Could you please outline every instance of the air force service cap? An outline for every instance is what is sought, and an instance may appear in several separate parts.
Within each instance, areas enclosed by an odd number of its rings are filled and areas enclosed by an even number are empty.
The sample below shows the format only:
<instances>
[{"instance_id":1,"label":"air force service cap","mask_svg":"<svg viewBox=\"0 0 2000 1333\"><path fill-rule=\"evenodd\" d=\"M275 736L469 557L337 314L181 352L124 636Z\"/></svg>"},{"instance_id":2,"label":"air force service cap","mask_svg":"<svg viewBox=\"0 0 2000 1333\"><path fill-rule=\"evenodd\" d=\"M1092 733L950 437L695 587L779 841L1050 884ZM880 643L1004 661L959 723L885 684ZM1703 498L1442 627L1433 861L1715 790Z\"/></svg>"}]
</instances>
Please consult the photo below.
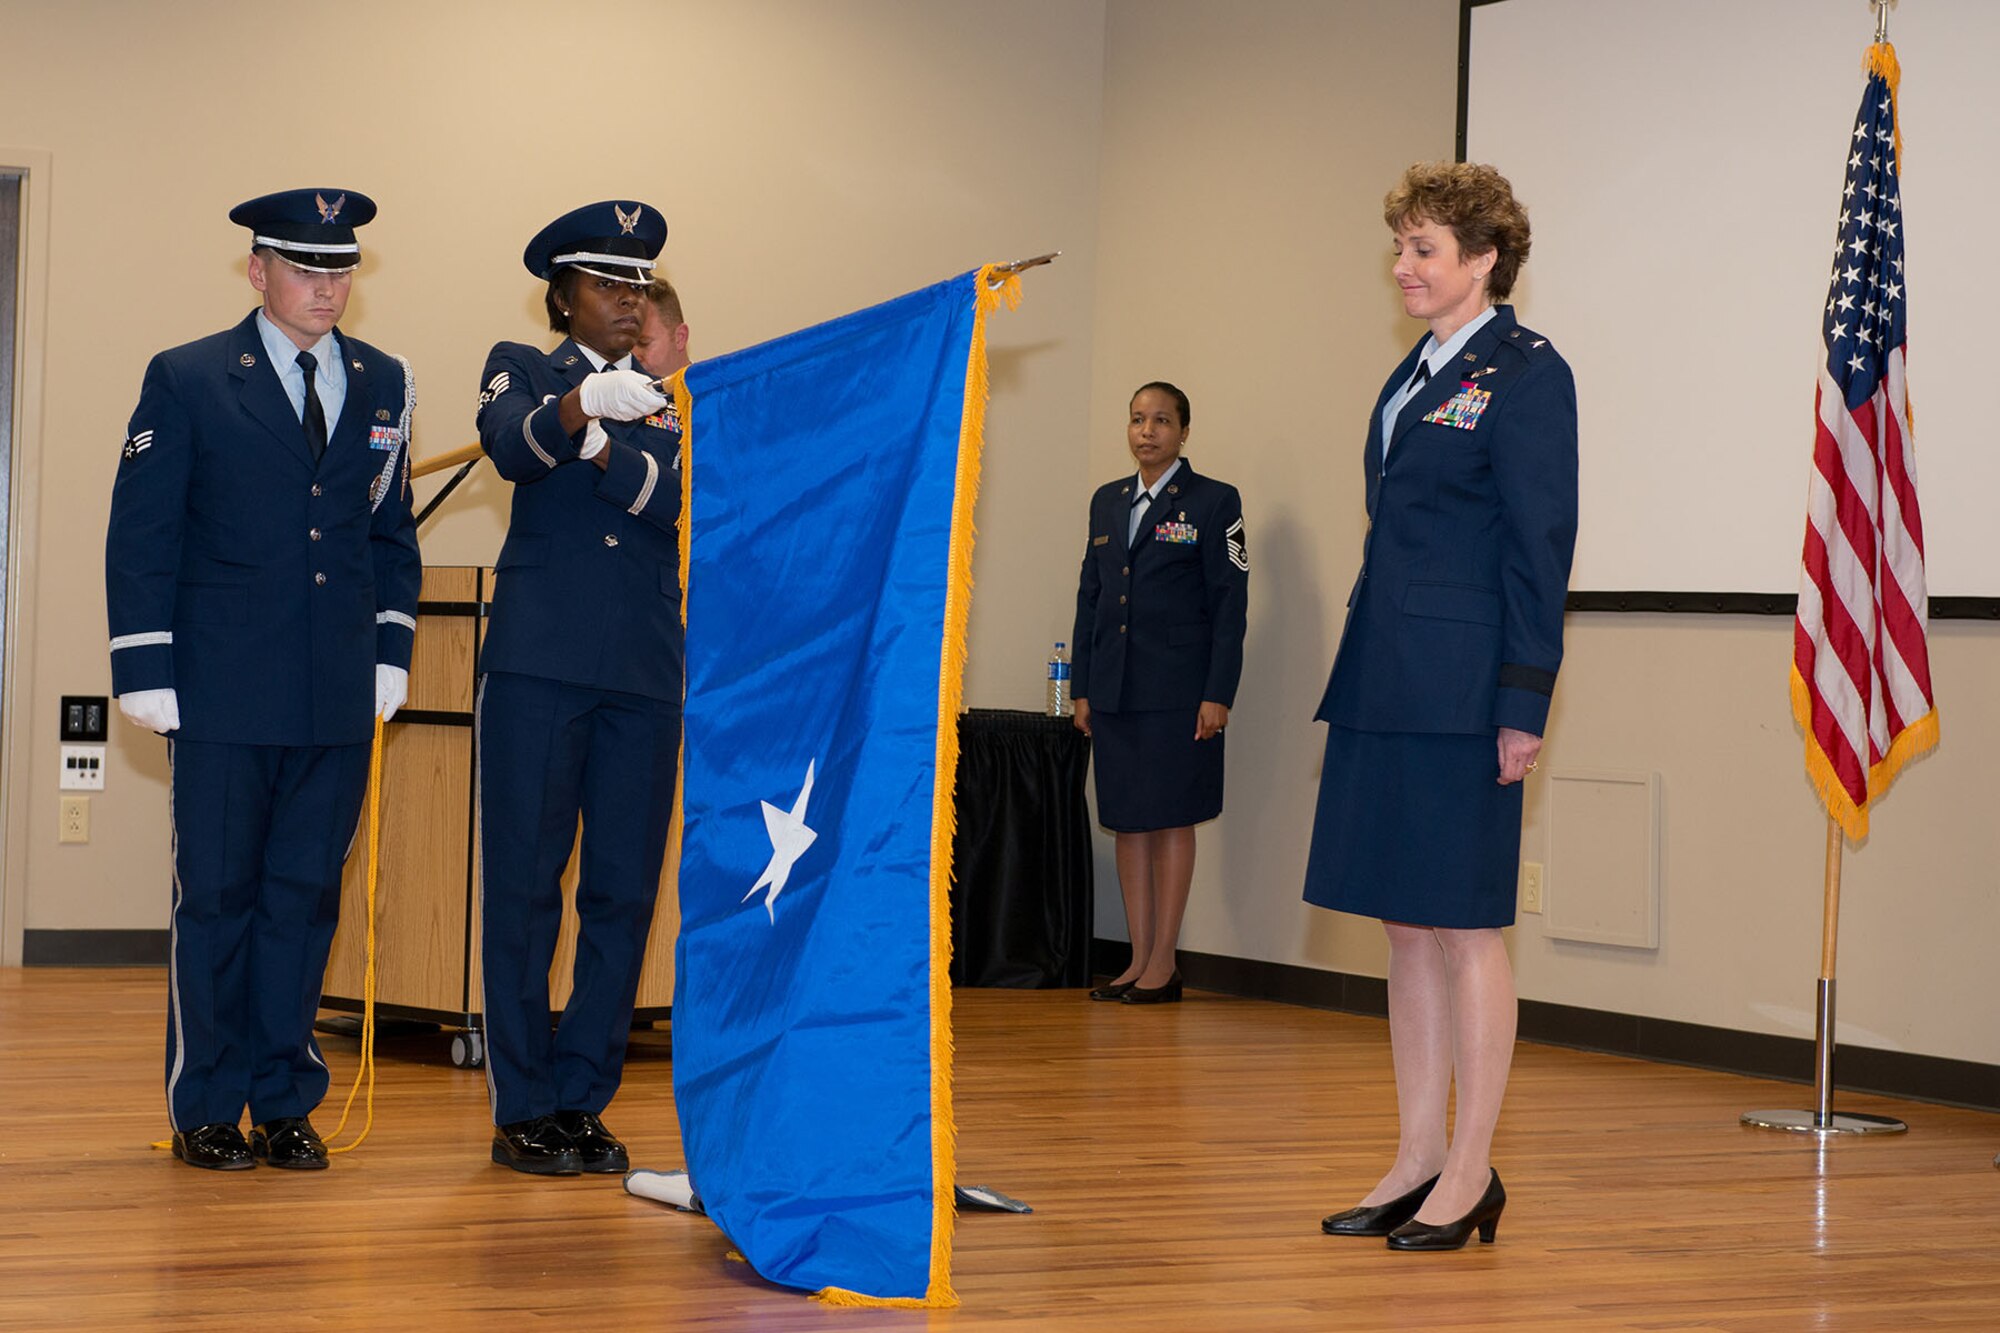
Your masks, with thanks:
<instances>
[{"instance_id":1,"label":"air force service cap","mask_svg":"<svg viewBox=\"0 0 2000 1333\"><path fill-rule=\"evenodd\" d=\"M252 248L268 248L296 267L318 272L343 273L358 269L361 254L354 229L374 219L378 208L370 198L355 191L328 188L291 190L265 195L240 204L229 212L229 220L252 230Z\"/></svg>"},{"instance_id":2,"label":"air force service cap","mask_svg":"<svg viewBox=\"0 0 2000 1333\"><path fill-rule=\"evenodd\" d=\"M562 268L573 267L597 277L643 286L651 280L654 260L663 246L668 233L667 222L658 210L644 203L607 201L578 208L549 223L529 242L523 257L526 268L537 278L549 280Z\"/></svg>"}]
</instances>

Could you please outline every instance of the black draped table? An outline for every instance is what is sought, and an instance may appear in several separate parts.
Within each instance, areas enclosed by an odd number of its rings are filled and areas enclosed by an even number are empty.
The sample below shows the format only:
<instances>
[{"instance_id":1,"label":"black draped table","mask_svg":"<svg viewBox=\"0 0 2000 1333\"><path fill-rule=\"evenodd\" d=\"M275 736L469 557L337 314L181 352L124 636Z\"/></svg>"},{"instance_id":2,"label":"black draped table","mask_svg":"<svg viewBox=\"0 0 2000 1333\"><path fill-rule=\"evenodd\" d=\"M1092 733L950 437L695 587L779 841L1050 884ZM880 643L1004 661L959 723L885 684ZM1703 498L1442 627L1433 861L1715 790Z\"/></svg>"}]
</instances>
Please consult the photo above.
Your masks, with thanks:
<instances>
[{"instance_id":1,"label":"black draped table","mask_svg":"<svg viewBox=\"0 0 2000 1333\"><path fill-rule=\"evenodd\" d=\"M971 709L960 716L951 907L953 935L951 978L954 985L1030 988L1087 987L1093 927L1093 880L1090 821L1085 799L1090 742L1068 719L1015 710Z\"/></svg>"}]
</instances>

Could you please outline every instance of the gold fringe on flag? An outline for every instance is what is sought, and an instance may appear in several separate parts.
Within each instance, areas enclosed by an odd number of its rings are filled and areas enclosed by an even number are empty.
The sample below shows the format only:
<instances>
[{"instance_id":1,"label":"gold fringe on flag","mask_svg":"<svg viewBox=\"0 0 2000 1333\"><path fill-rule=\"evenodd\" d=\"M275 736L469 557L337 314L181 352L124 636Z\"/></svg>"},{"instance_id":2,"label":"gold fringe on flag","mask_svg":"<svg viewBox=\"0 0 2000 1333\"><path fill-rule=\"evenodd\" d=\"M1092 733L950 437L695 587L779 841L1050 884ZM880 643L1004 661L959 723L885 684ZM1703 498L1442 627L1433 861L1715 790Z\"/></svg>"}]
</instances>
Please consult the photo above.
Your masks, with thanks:
<instances>
[{"instance_id":1,"label":"gold fringe on flag","mask_svg":"<svg viewBox=\"0 0 2000 1333\"><path fill-rule=\"evenodd\" d=\"M1940 737L1939 716L1936 706L1897 735L1886 755L1869 769L1867 777L1867 802L1859 806L1853 802L1812 730L1811 698L1807 684L1794 664L1789 680L1793 716L1805 734L1806 766L1808 776L1830 816L1839 824L1848 839L1860 843L1869 832L1869 806L1889 788L1903 767L1936 746Z\"/></svg>"},{"instance_id":2,"label":"gold fringe on flag","mask_svg":"<svg viewBox=\"0 0 2000 1333\"><path fill-rule=\"evenodd\" d=\"M975 321L968 355L952 524L939 695L930 880L933 1205L933 1235L929 1284L924 1298L880 1298L830 1286L812 1298L829 1306L891 1308L952 1308L960 1304L949 1280L955 1209L955 1125L952 1094L953 1048L949 967L952 943L949 910L952 847L955 830L955 776L959 750L957 729L967 659L975 505L980 481L984 418L990 392L986 336L987 316L1004 300L1011 311L1021 304L1019 273L1001 277L990 264L977 274Z\"/></svg>"}]
</instances>

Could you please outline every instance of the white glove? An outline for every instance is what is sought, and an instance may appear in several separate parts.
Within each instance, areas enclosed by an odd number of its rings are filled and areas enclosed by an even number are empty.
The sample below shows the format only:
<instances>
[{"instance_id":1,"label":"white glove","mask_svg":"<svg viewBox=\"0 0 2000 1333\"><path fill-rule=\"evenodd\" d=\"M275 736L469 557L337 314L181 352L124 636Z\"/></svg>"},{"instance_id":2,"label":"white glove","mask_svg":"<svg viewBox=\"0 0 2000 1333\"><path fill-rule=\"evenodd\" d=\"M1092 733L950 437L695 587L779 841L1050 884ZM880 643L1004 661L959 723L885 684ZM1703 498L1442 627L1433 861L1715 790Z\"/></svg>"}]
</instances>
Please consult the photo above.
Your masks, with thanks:
<instances>
[{"instance_id":1,"label":"white glove","mask_svg":"<svg viewBox=\"0 0 2000 1333\"><path fill-rule=\"evenodd\" d=\"M598 420L592 418L586 426L584 442L579 451L578 459L587 461L597 456L608 445L608 436Z\"/></svg>"},{"instance_id":2,"label":"white glove","mask_svg":"<svg viewBox=\"0 0 2000 1333\"><path fill-rule=\"evenodd\" d=\"M639 370L607 370L588 375L579 387L579 402L586 416L624 421L635 420L662 410L670 400L654 388L654 380Z\"/></svg>"},{"instance_id":3,"label":"white glove","mask_svg":"<svg viewBox=\"0 0 2000 1333\"><path fill-rule=\"evenodd\" d=\"M172 688L131 691L116 698L121 712L127 719L149 730L163 734L179 729L180 721L176 691Z\"/></svg>"},{"instance_id":4,"label":"white glove","mask_svg":"<svg viewBox=\"0 0 2000 1333\"><path fill-rule=\"evenodd\" d=\"M406 669L386 664L378 664L376 670L376 714L385 722L392 720L395 713L406 702L408 695L408 673Z\"/></svg>"}]
</instances>

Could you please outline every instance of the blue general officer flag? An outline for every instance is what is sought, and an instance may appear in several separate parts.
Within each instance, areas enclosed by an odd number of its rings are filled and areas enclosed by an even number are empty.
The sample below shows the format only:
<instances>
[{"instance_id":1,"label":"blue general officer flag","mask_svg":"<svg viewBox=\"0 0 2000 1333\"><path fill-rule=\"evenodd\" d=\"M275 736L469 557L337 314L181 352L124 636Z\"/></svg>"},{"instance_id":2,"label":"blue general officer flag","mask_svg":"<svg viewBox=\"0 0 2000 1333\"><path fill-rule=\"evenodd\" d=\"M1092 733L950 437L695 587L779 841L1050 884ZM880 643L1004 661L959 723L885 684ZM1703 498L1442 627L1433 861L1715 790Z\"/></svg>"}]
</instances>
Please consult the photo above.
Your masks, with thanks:
<instances>
[{"instance_id":1,"label":"blue general officer flag","mask_svg":"<svg viewBox=\"0 0 2000 1333\"><path fill-rule=\"evenodd\" d=\"M1003 295L1018 301L1018 282L980 270L794 335L691 367L684 373L687 680L673 1081L691 1182L708 1212L761 1276L835 1302L948 1305L953 1180L947 905L957 718L962 683L973 504L985 394L984 316Z\"/></svg>"}]
</instances>

